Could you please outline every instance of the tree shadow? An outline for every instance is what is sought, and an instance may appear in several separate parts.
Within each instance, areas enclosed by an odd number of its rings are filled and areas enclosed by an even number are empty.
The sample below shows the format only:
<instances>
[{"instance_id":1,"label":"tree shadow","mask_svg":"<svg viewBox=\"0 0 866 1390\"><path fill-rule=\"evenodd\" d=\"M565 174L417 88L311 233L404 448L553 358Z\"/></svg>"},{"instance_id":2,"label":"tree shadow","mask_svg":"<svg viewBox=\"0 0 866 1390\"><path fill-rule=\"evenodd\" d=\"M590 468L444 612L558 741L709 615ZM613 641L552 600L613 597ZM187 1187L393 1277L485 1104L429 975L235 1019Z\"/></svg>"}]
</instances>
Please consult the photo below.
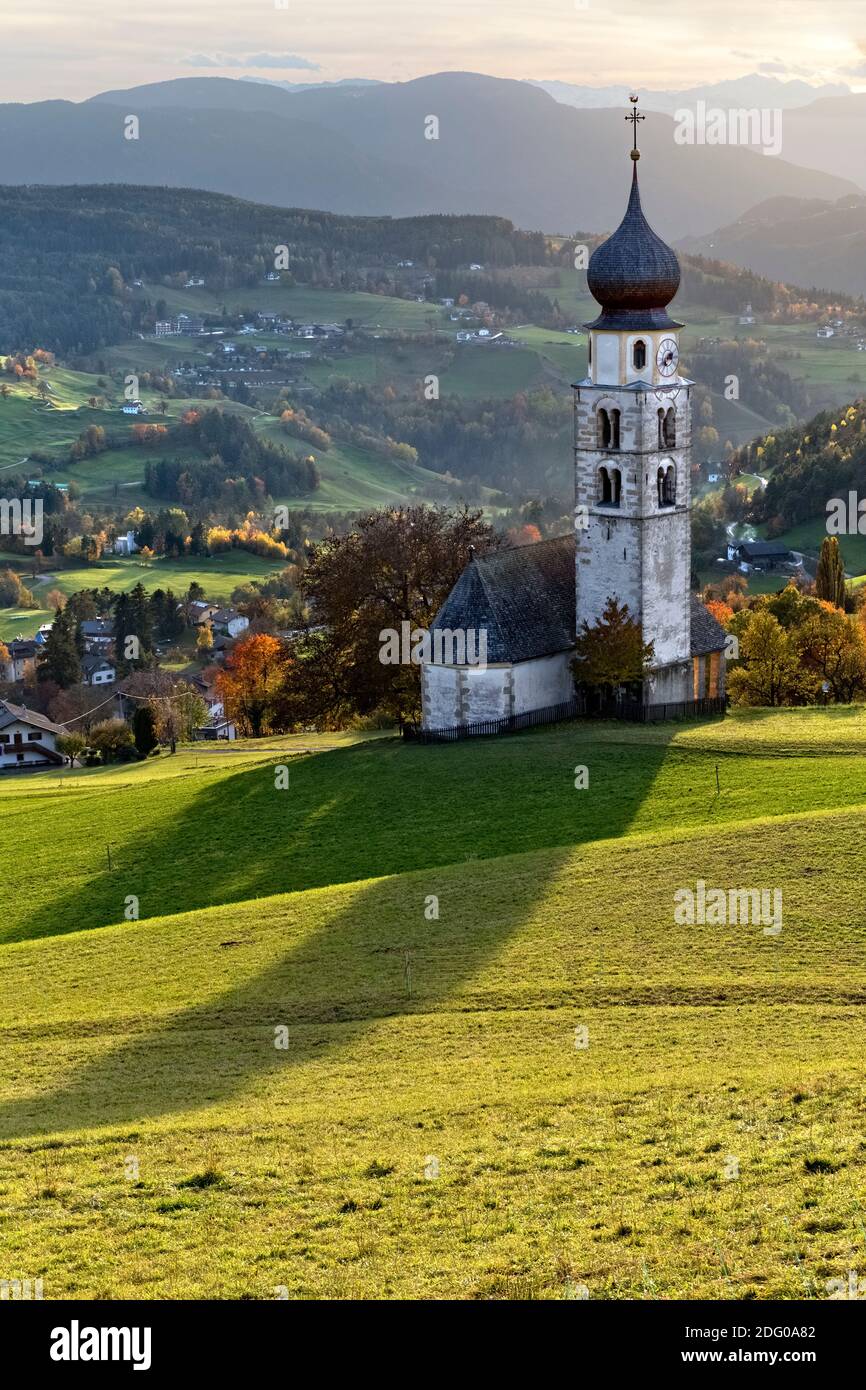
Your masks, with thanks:
<instances>
[{"instance_id":1,"label":"tree shadow","mask_svg":"<svg viewBox=\"0 0 866 1390\"><path fill-rule=\"evenodd\" d=\"M60 881L51 905L35 904L6 942L104 926L124 920L125 900L134 894L142 919L442 865L621 835L646 796L665 759L674 726L658 726L655 741L634 744L599 741L600 726L589 722L519 735L497 743L487 740L428 747L392 741L358 744L288 761L289 788L277 791L274 776L281 757L211 780L206 772L199 793L177 813L124 842L119 832L112 845L112 862L70 888ZM595 768L590 791L575 791L574 766L589 763ZM130 795L148 796L145 785Z\"/></svg>"},{"instance_id":2,"label":"tree shadow","mask_svg":"<svg viewBox=\"0 0 866 1390\"><path fill-rule=\"evenodd\" d=\"M536 787L527 792L528 806L509 798L507 779L496 805L479 794L451 749L394 747L386 755L400 760L400 776L436 781L430 770L443 752L452 756L444 769L459 780L461 816L456 828L440 824L452 807L422 804L410 821L405 806L382 805L381 812L406 823L403 840L381 842L368 834L377 799L363 794L355 776L326 779L327 798L285 828L304 852L276 865L285 880L276 888L271 839L254 835L262 797L277 797L270 767L251 769L206 788L167 835L144 836L128 850L129 865L159 861L163 880L159 913L172 914L227 901L288 892L298 879L321 877L333 885L333 846L344 852L345 884L310 929L310 897L240 903L227 934L238 937L265 912L271 929L287 939L279 958L207 1000L168 1016L149 1029L117 1021L124 1039L82 1066L46 1095L16 1099L0 1105L0 1134L8 1138L152 1118L226 1100L272 1074L318 1058L389 1016L431 1012L456 994L471 998L471 981L530 917L580 843L624 834L663 765L673 730L666 729L624 777L619 763L600 810L591 793L574 788L574 759L587 743L564 736L562 773L574 811L568 839L564 842L562 818L532 826ZM172 854L206 826L225 841L225 863L208 863L207 879L190 879ZM435 848L452 859L432 867L421 838L433 822L444 832ZM136 891L126 870L101 876L100 894ZM533 735L512 739L516 766L532 756ZM356 773L363 746L318 756L340 759ZM249 820L243 841L228 837L222 817L231 804L230 825ZM548 852L496 866L490 858L541 848ZM439 898L439 919L428 922L423 909L429 894ZM288 1028L288 1050L275 1048L275 1027ZM84 937L75 970L86 970L88 940ZM315 866L317 847L325 846L324 865ZM78 894L70 894L64 908L73 912ZM559 827L556 845L543 843ZM394 796L391 781L382 796Z\"/></svg>"}]
</instances>

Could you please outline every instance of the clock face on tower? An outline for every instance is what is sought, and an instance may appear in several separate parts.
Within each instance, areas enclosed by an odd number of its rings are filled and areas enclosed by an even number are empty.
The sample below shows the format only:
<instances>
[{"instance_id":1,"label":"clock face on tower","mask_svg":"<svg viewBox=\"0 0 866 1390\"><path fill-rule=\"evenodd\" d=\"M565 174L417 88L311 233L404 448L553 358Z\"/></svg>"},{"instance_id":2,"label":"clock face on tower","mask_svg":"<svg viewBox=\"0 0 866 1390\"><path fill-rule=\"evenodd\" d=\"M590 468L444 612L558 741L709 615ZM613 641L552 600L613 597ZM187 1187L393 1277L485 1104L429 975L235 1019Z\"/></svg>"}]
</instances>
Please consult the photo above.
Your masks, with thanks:
<instances>
[{"instance_id":1,"label":"clock face on tower","mask_svg":"<svg viewBox=\"0 0 866 1390\"><path fill-rule=\"evenodd\" d=\"M678 346L674 338L663 338L659 345L656 360L659 373L664 376L671 376L676 370L679 358Z\"/></svg>"}]
</instances>

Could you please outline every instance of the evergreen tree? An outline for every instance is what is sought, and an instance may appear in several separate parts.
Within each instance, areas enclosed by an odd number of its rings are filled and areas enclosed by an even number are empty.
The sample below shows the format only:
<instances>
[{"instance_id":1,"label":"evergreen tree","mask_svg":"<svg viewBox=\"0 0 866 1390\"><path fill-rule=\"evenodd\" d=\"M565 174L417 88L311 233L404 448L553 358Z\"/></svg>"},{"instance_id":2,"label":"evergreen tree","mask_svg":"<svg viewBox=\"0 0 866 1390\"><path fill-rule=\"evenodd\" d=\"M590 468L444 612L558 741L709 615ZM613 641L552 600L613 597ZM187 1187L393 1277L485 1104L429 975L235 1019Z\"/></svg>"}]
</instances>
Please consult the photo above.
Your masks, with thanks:
<instances>
[{"instance_id":1,"label":"evergreen tree","mask_svg":"<svg viewBox=\"0 0 866 1390\"><path fill-rule=\"evenodd\" d=\"M64 689L79 683L81 679L81 666L75 638L76 630L72 614L66 608L57 613L43 650L37 674L40 681L52 681Z\"/></svg>"},{"instance_id":2,"label":"evergreen tree","mask_svg":"<svg viewBox=\"0 0 866 1390\"><path fill-rule=\"evenodd\" d=\"M837 608L844 609L846 592L844 566L838 540L835 536L826 536L822 542L816 574L816 593L818 598L830 602Z\"/></svg>"},{"instance_id":3,"label":"evergreen tree","mask_svg":"<svg viewBox=\"0 0 866 1390\"><path fill-rule=\"evenodd\" d=\"M151 707L145 703L137 708L132 721L133 733L138 752L143 757L147 757L158 744L155 715Z\"/></svg>"}]
</instances>

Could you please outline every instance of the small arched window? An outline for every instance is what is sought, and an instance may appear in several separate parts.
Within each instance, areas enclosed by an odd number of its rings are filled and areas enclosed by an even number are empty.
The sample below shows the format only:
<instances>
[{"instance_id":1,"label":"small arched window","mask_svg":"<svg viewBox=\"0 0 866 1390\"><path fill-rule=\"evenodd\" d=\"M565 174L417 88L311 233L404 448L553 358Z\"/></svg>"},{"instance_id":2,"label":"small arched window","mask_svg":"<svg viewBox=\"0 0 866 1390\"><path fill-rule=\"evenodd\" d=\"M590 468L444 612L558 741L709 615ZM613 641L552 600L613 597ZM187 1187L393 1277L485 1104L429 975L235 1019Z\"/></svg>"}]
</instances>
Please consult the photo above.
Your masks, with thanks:
<instances>
[{"instance_id":1,"label":"small arched window","mask_svg":"<svg viewBox=\"0 0 866 1390\"><path fill-rule=\"evenodd\" d=\"M612 489L611 478L607 468L601 467L598 475L599 485L598 500L601 505L611 505L612 499Z\"/></svg>"},{"instance_id":2,"label":"small arched window","mask_svg":"<svg viewBox=\"0 0 866 1390\"><path fill-rule=\"evenodd\" d=\"M662 407L658 411L658 449L668 449L676 447L676 414L673 407L669 407L666 412Z\"/></svg>"},{"instance_id":3,"label":"small arched window","mask_svg":"<svg viewBox=\"0 0 866 1390\"><path fill-rule=\"evenodd\" d=\"M646 366L647 356L647 348L644 340L638 340L634 343L633 350L633 365L636 370L641 370Z\"/></svg>"},{"instance_id":4,"label":"small arched window","mask_svg":"<svg viewBox=\"0 0 866 1390\"><path fill-rule=\"evenodd\" d=\"M618 468L611 471L611 486L612 496L611 505L620 507L622 483L621 472Z\"/></svg>"},{"instance_id":5,"label":"small arched window","mask_svg":"<svg viewBox=\"0 0 866 1390\"><path fill-rule=\"evenodd\" d=\"M673 463L665 466L659 466L657 474L658 506L663 507L675 506L676 501L676 472Z\"/></svg>"},{"instance_id":6,"label":"small arched window","mask_svg":"<svg viewBox=\"0 0 866 1390\"><path fill-rule=\"evenodd\" d=\"M620 446L620 413L619 409L608 410L602 407L597 412L597 448L607 450L618 450Z\"/></svg>"}]
</instances>

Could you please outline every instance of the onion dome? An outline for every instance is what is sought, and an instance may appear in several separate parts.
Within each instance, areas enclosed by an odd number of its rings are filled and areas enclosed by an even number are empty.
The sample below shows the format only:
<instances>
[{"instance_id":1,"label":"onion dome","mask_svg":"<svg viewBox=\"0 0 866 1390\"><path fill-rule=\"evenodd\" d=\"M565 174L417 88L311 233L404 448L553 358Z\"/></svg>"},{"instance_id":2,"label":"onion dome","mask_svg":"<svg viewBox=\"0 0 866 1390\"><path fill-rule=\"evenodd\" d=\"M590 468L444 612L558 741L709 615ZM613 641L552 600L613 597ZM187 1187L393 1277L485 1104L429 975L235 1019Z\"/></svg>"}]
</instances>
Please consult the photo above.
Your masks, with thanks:
<instances>
[{"instance_id":1,"label":"onion dome","mask_svg":"<svg viewBox=\"0 0 866 1390\"><path fill-rule=\"evenodd\" d=\"M675 253L651 228L644 215L640 200L635 151L631 192L625 216L616 231L593 252L588 264L587 281L590 292L602 307L602 315L586 327L603 329L656 328L676 328L681 326L669 317L666 308L677 292L680 280L680 267Z\"/></svg>"}]
</instances>

